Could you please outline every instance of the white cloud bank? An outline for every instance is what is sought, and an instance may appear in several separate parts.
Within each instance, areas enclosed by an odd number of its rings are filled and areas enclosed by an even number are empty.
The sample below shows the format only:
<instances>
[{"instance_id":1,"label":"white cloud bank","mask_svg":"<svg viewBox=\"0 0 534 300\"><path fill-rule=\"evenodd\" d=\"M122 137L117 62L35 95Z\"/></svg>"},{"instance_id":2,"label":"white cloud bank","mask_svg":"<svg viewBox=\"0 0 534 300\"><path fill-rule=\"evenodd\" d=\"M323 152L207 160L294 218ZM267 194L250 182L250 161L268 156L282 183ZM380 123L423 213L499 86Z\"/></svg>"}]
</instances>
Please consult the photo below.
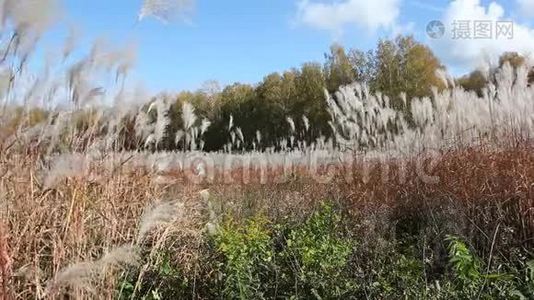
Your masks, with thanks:
<instances>
[{"instance_id":1,"label":"white cloud bank","mask_svg":"<svg viewBox=\"0 0 534 300\"><path fill-rule=\"evenodd\" d=\"M513 35L513 39L499 38L496 37L496 21L511 21L505 14L505 9L496 2L492 2L485 6L478 0L455 0L449 4L444 13L442 20L446 28L446 33L443 38L436 40L430 40L430 44L432 48L443 61L448 65L460 68L471 68L485 66L490 62L494 64L502 52L511 51L515 51L528 56L534 55L534 30L525 25L514 22ZM492 21L493 27L493 36L489 39L476 39L472 38L460 39L453 39L453 21L466 20L470 20L473 29L474 21L481 20L485 21L488 20ZM533 0L518 0L525 2L534 2Z\"/></svg>"},{"instance_id":2,"label":"white cloud bank","mask_svg":"<svg viewBox=\"0 0 534 300\"><path fill-rule=\"evenodd\" d=\"M345 26L354 25L367 30L376 30L381 28L390 29L394 27L400 12L401 0L350 0L322 2L302 0L298 3L297 22L318 29L331 31L335 34L341 34Z\"/></svg>"}]
</instances>

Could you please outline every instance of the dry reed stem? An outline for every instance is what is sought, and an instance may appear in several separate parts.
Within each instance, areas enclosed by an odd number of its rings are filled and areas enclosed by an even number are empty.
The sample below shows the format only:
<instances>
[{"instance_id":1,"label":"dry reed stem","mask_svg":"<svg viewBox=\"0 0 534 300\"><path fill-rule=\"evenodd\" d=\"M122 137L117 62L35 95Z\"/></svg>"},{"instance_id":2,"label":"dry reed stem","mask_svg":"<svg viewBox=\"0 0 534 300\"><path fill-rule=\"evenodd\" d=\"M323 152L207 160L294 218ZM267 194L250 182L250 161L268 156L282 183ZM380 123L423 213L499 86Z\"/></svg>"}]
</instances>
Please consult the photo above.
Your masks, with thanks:
<instances>
[{"instance_id":1,"label":"dry reed stem","mask_svg":"<svg viewBox=\"0 0 534 300\"><path fill-rule=\"evenodd\" d=\"M0 299L11 299L10 294L11 292L9 288L11 280L12 272L12 260L9 252L8 237L8 232L2 220L0 220L0 280L1 292Z\"/></svg>"}]
</instances>

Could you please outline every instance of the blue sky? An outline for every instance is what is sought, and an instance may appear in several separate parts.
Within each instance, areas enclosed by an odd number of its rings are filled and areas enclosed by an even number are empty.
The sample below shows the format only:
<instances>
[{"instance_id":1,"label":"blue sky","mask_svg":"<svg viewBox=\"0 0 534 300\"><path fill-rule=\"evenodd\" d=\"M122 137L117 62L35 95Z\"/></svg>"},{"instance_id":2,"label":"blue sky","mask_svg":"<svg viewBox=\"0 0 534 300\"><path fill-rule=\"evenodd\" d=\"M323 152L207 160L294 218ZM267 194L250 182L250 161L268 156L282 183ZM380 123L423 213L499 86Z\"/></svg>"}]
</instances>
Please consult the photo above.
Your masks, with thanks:
<instances>
[{"instance_id":1,"label":"blue sky","mask_svg":"<svg viewBox=\"0 0 534 300\"><path fill-rule=\"evenodd\" d=\"M426 24L431 20L443 18L450 6L450 1L444 0L427 1L397 0L373 0L379 6L370 9L377 12L373 16L385 16L378 25L372 25L373 19L360 15L346 14L338 11L331 16L326 9L324 18L338 18L342 21L326 28L316 19L317 13L304 20L298 5L305 3L299 0L234 0L228 1L198 0L189 22L179 21L164 25L152 17L137 23L137 16L143 1L121 0L64 0L64 23L72 24L80 31L82 38L81 46L89 47L94 39L102 37L117 45L132 42L138 45L138 58L133 78L141 80L151 90L168 90L197 89L205 80L217 80L223 84L238 82L256 83L271 72L282 71L309 61L323 62L323 55L335 40L345 46L367 50L374 47L379 38L392 36L398 32L414 34L421 41L428 42L424 32ZM497 3L502 7L506 16L522 22L528 28L529 18L517 14L519 4L512 1L501 1ZM461 69L443 48L443 45L437 45L438 55L453 70ZM366 5L367 0L319 1L305 1L306 5L321 3L328 5L345 2L363 2L355 5ZM489 9L490 1L466 0L456 0L478 8ZM65 36L64 32L60 30L54 33L52 40L59 41ZM399 9L397 14L390 13L392 8ZM360 18L352 23L351 18ZM519 2L532 0L515 0Z\"/></svg>"}]
</instances>

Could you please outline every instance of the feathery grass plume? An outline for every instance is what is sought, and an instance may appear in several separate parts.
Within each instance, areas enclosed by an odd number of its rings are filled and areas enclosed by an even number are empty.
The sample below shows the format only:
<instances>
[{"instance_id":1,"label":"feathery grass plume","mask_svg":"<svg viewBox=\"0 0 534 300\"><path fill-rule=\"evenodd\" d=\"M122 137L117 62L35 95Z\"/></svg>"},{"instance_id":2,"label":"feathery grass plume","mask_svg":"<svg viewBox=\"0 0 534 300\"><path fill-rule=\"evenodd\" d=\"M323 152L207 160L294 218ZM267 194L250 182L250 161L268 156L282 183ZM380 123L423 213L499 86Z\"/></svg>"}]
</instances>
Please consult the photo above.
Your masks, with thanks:
<instances>
[{"instance_id":1,"label":"feathery grass plume","mask_svg":"<svg viewBox=\"0 0 534 300\"><path fill-rule=\"evenodd\" d=\"M45 31L58 19L60 7L58 1L54 0L2 0L4 22L7 20L11 21L16 30L21 30L23 29L31 31L35 31L41 33Z\"/></svg>"},{"instance_id":2,"label":"feathery grass plume","mask_svg":"<svg viewBox=\"0 0 534 300\"><path fill-rule=\"evenodd\" d=\"M144 110L140 109L135 119L134 130L137 138L139 138L144 141L145 141L150 134L154 131L154 124L151 124L149 116Z\"/></svg>"},{"instance_id":3,"label":"feathery grass plume","mask_svg":"<svg viewBox=\"0 0 534 300\"><path fill-rule=\"evenodd\" d=\"M306 132L309 131L310 125L309 119L304 115L303 114L302 118L304 125L305 130Z\"/></svg>"},{"instance_id":4,"label":"feathery grass plume","mask_svg":"<svg viewBox=\"0 0 534 300\"><path fill-rule=\"evenodd\" d=\"M11 257L9 253L9 249L7 231L3 221L0 218L0 286L2 289L2 295L9 299L10 292L9 288L12 272L12 261Z\"/></svg>"},{"instance_id":5,"label":"feathery grass plume","mask_svg":"<svg viewBox=\"0 0 534 300\"><path fill-rule=\"evenodd\" d=\"M142 242L148 235L152 231L158 227L170 224L175 220L183 216L183 210L184 204L180 202L173 201L171 202L161 202L155 205L150 209L145 211L141 219L141 220L137 237L137 243Z\"/></svg>"},{"instance_id":6,"label":"feathery grass plume","mask_svg":"<svg viewBox=\"0 0 534 300\"><path fill-rule=\"evenodd\" d=\"M99 266L103 268L119 268L125 266L134 266L139 263L140 259L139 249L135 246L127 245L123 245L125 246L118 247L109 252L101 258L98 262Z\"/></svg>"},{"instance_id":7,"label":"feathery grass plume","mask_svg":"<svg viewBox=\"0 0 534 300\"><path fill-rule=\"evenodd\" d=\"M149 135L146 139L143 145L144 148L148 148L154 145L156 145L157 139L156 139L154 134L149 134Z\"/></svg>"},{"instance_id":8,"label":"feathery grass plume","mask_svg":"<svg viewBox=\"0 0 534 300\"><path fill-rule=\"evenodd\" d=\"M141 21L147 17L153 17L159 20L164 23L168 23L177 18L181 18L185 20L188 14L193 10L195 2L194 0L144 0L143 5L139 13L138 20Z\"/></svg>"},{"instance_id":9,"label":"feathery grass plume","mask_svg":"<svg viewBox=\"0 0 534 300\"><path fill-rule=\"evenodd\" d=\"M27 71L27 67L30 60L31 53L35 51L37 45L43 34L51 25L57 21L59 14L59 5L57 0L4 0L0 2L1 23L0 28L2 31L2 36L1 47L3 52L1 62L4 68L11 70L3 75L9 75L9 84L7 89L3 89L4 95L9 97L4 97L5 102L13 101L27 103L26 94L32 95L32 91L36 89L37 86L41 86L45 78L44 74L39 74L43 76L33 76ZM5 90L10 91L6 95Z\"/></svg>"},{"instance_id":10,"label":"feathery grass plume","mask_svg":"<svg viewBox=\"0 0 534 300\"><path fill-rule=\"evenodd\" d=\"M3 21L2 25L10 24L12 29L11 36L11 42L9 42L5 53L8 54L11 50L14 56L18 56L19 60L15 60L20 72L26 64L30 55L35 49L39 40L46 31L58 20L59 12L59 4L57 0L5 0L1 3L3 6Z\"/></svg>"},{"instance_id":11,"label":"feathery grass plume","mask_svg":"<svg viewBox=\"0 0 534 300\"><path fill-rule=\"evenodd\" d=\"M103 128L105 128L105 135L101 137L101 143L107 152L113 152L117 150L121 143L120 136L125 126L124 120L129 119L135 109L135 105L126 106L123 102L127 101L121 98L126 96L122 93L119 93L115 98L114 106L106 110L107 114L107 122L105 122Z\"/></svg>"},{"instance_id":12,"label":"feathery grass plume","mask_svg":"<svg viewBox=\"0 0 534 300\"><path fill-rule=\"evenodd\" d=\"M67 178L72 177L77 177L84 176L88 172L90 164L90 160L86 156L82 154L70 153L66 153L55 157L51 163L51 168L47 170L44 178L43 185L45 189L55 188L61 181Z\"/></svg>"},{"instance_id":13,"label":"feathery grass plume","mask_svg":"<svg viewBox=\"0 0 534 300\"><path fill-rule=\"evenodd\" d=\"M450 86L454 87L455 83L454 77L453 79L446 71L446 70L440 68L436 70L436 75L444 84L447 89Z\"/></svg>"},{"instance_id":14,"label":"feathery grass plume","mask_svg":"<svg viewBox=\"0 0 534 300\"><path fill-rule=\"evenodd\" d=\"M69 67L67 72L68 85L71 101L79 108L87 102L87 96L94 88L98 87L96 76L96 71L101 68L102 57L106 57L107 53L105 43L102 39L98 39L93 44L89 54L75 62ZM107 68L111 67L105 66Z\"/></svg>"},{"instance_id":15,"label":"feathery grass plume","mask_svg":"<svg viewBox=\"0 0 534 300\"><path fill-rule=\"evenodd\" d=\"M258 145L261 145L262 136L260 131L258 129L256 132L256 138Z\"/></svg>"},{"instance_id":16,"label":"feathery grass plume","mask_svg":"<svg viewBox=\"0 0 534 300\"><path fill-rule=\"evenodd\" d=\"M116 67L122 63L127 62L131 62L131 60L135 60L136 48L132 43L121 48L120 47L116 47L110 44L109 41L103 38L98 38L93 44L89 56L91 65L96 68L100 68L109 71Z\"/></svg>"},{"instance_id":17,"label":"feathery grass plume","mask_svg":"<svg viewBox=\"0 0 534 300\"><path fill-rule=\"evenodd\" d=\"M228 127L229 132L233 127L234 126L233 119L233 115L230 115Z\"/></svg>"},{"instance_id":18,"label":"feathery grass plume","mask_svg":"<svg viewBox=\"0 0 534 300\"><path fill-rule=\"evenodd\" d=\"M72 103L74 103L78 108L82 105L81 100L83 98L83 94L88 90L90 85L87 80L88 76L89 70L91 66L89 58L85 58L69 66L67 73L67 79L69 91L69 97Z\"/></svg>"},{"instance_id":19,"label":"feathery grass plume","mask_svg":"<svg viewBox=\"0 0 534 300\"><path fill-rule=\"evenodd\" d=\"M296 130L295 124L293 119L291 117L287 117L286 119L290 127L291 133L294 133Z\"/></svg>"},{"instance_id":20,"label":"feathery grass plume","mask_svg":"<svg viewBox=\"0 0 534 300\"><path fill-rule=\"evenodd\" d=\"M97 264L93 262L85 262L81 263L77 263L70 266L61 271L49 284L44 294L50 295L59 292L63 288L69 288L87 291L93 294L95 293L95 286L97 278L99 275L98 271L99 271Z\"/></svg>"},{"instance_id":21,"label":"feathery grass plume","mask_svg":"<svg viewBox=\"0 0 534 300\"><path fill-rule=\"evenodd\" d=\"M394 109L388 98L380 94L370 94L366 85L354 84L342 87L333 95L327 94L328 109L332 119L331 126L340 149L347 148L357 150L390 150L405 153L418 153L427 149L441 149L445 147L476 144L483 139L488 140L495 144L516 141L510 139L524 139L530 137L534 129L534 105L531 99L534 97L534 89L528 86L528 72L524 66L515 70L506 63L496 74L497 84L490 83L486 88L486 92L482 97L464 90L460 87L453 86L440 92L434 87L431 97L411 99L411 115L415 126L410 126L406 120L404 114Z\"/></svg>"},{"instance_id":22,"label":"feathery grass plume","mask_svg":"<svg viewBox=\"0 0 534 300\"><path fill-rule=\"evenodd\" d=\"M194 111L194 107L188 102L184 102L182 105L182 120L184 125L184 129L187 131L188 130L193 126L197 119L197 118Z\"/></svg>"},{"instance_id":23,"label":"feathery grass plume","mask_svg":"<svg viewBox=\"0 0 534 300\"><path fill-rule=\"evenodd\" d=\"M193 127L197 119L197 118L194 112L194 107L188 102L184 102L182 105L182 119L184 128L185 136L185 146L192 150L195 146L196 142L196 128Z\"/></svg>"},{"instance_id":24,"label":"feathery grass plume","mask_svg":"<svg viewBox=\"0 0 534 300\"><path fill-rule=\"evenodd\" d=\"M170 105L166 99L167 98L159 97L156 101L152 103L149 109L149 113L154 105L157 112L157 116L154 131L154 141L157 146L165 137L167 133L167 129L170 123L170 120L168 116L168 112L170 107Z\"/></svg>"},{"instance_id":25,"label":"feathery grass plume","mask_svg":"<svg viewBox=\"0 0 534 300\"><path fill-rule=\"evenodd\" d=\"M231 143L234 144L236 143L236 135L235 131L232 131L231 133L230 131Z\"/></svg>"},{"instance_id":26,"label":"feathery grass plume","mask_svg":"<svg viewBox=\"0 0 534 300\"><path fill-rule=\"evenodd\" d=\"M58 292L63 288L70 288L74 290L83 290L94 294L96 293L98 281L104 277L108 271L119 270L132 266L137 266L140 260L139 249L135 246L128 245L113 249L97 261L77 263L68 267L63 270L49 283L46 294L50 295Z\"/></svg>"},{"instance_id":27,"label":"feathery grass plume","mask_svg":"<svg viewBox=\"0 0 534 300\"><path fill-rule=\"evenodd\" d=\"M384 144L388 138L387 129L387 123L396 124L403 121L403 117L396 110L391 107L388 99L379 94L373 95L369 94L368 88L357 83L340 87L339 91L332 95L327 94L327 98L328 110L332 118L333 122L329 123L335 135L337 143L343 148L356 149L364 147L375 147Z\"/></svg>"},{"instance_id":28,"label":"feathery grass plume","mask_svg":"<svg viewBox=\"0 0 534 300\"><path fill-rule=\"evenodd\" d=\"M237 127L236 130L237 137L239 138L239 141L244 142L244 136L242 131L240 127Z\"/></svg>"},{"instance_id":29,"label":"feathery grass plume","mask_svg":"<svg viewBox=\"0 0 534 300\"><path fill-rule=\"evenodd\" d=\"M205 203L208 203L210 195L209 190L207 189L205 189L199 192L199 193L202 199Z\"/></svg>"},{"instance_id":30,"label":"feathery grass plume","mask_svg":"<svg viewBox=\"0 0 534 300\"><path fill-rule=\"evenodd\" d=\"M133 44L127 44L124 48L117 52L115 57L117 66L116 71L115 81L118 82L119 78L125 79L129 73L134 67L137 60L137 45Z\"/></svg>"},{"instance_id":31,"label":"feathery grass plume","mask_svg":"<svg viewBox=\"0 0 534 300\"><path fill-rule=\"evenodd\" d=\"M203 119L201 125L200 130L201 128L201 133L199 134L204 135L207 131L210 126L211 126L211 122L207 119Z\"/></svg>"},{"instance_id":32,"label":"feathery grass plume","mask_svg":"<svg viewBox=\"0 0 534 300\"><path fill-rule=\"evenodd\" d=\"M62 54L63 58L63 60L66 60L72 53L75 49L79 38L79 34L77 30L73 27L69 27L69 32L64 42Z\"/></svg>"},{"instance_id":33,"label":"feathery grass plume","mask_svg":"<svg viewBox=\"0 0 534 300\"><path fill-rule=\"evenodd\" d=\"M0 72L0 99L4 98L9 90L9 89L11 85L11 79L13 75L13 71L6 69L8 68L3 68Z\"/></svg>"},{"instance_id":34,"label":"feathery grass plume","mask_svg":"<svg viewBox=\"0 0 534 300\"><path fill-rule=\"evenodd\" d=\"M208 221L206 225L206 230L208 234L212 236L217 234L219 231L219 220L220 210L215 204L210 197L209 189L205 189L199 192L199 193L203 201L207 207L209 216Z\"/></svg>"},{"instance_id":35,"label":"feathery grass plume","mask_svg":"<svg viewBox=\"0 0 534 300\"><path fill-rule=\"evenodd\" d=\"M179 143L183 140L185 136L185 132L181 129L177 130L177 131L175 135L175 145L179 145Z\"/></svg>"},{"instance_id":36,"label":"feathery grass plume","mask_svg":"<svg viewBox=\"0 0 534 300\"><path fill-rule=\"evenodd\" d=\"M128 72L134 65L136 53L135 47L131 45L127 45L123 48L110 48L104 40L98 39L93 44L89 54L74 62L67 67L66 74L68 84L67 91L71 100L78 108L95 99L95 96L104 96L102 91L106 91L113 96L113 91L117 91L115 98L119 97L124 93L123 84ZM122 85L117 85L119 78L123 79ZM66 47L71 47L67 44Z\"/></svg>"}]
</instances>

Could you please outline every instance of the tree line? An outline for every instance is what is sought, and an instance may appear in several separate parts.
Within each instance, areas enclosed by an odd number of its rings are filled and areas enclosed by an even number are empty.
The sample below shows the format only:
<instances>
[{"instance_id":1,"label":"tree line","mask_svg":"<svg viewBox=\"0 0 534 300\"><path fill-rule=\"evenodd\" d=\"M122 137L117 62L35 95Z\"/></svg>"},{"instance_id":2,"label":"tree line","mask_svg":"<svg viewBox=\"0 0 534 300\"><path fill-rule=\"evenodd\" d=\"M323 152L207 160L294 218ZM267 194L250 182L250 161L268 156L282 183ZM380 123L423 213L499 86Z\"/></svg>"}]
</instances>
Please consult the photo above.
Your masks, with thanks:
<instances>
[{"instance_id":1,"label":"tree line","mask_svg":"<svg viewBox=\"0 0 534 300\"><path fill-rule=\"evenodd\" d=\"M356 49L346 49L338 44L331 45L323 63L310 62L284 72L270 74L257 84L234 83L221 89L213 82L196 91L184 91L174 95L166 95L168 107L164 111L165 122L157 124L162 114L152 107L158 96L140 110L147 118L147 122L160 126L157 143L147 148L158 150L190 150L188 139L201 137L203 151L220 151L229 145L244 150L295 147L297 142L309 145L321 139L328 140L333 136L325 93L334 94L341 86L356 82L364 83L373 94L379 92L389 97L392 106L403 113L407 122L411 120L411 98L431 97L433 88L444 89L446 84L438 71L446 69L429 47L417 41L411 36L398 36L397 38L380 40L375 49L366 52ZM516 68L527 63L526 58L516 53L505 53L500 57L499 65L485 73L478 70L460 78L454 79L455 84L482 96L485 86L494 80L497 68L507 63ZM122 122L119 148L133 150L147 147L146 136L140 136L136 130L136 116L127 116ZM75 123L80 130L90 128L91 113L86 113ZM193 119L184 124L184 115L193 115ZM529 80L534 83L534 72L530 72Z\"/></svg>"},{"instance_id":2,"label":"tree line","mask_svg":"<svg viewBox=\"0 0 534 300\"><path fill-rule=\"evenodd\" d=\"M389 97L393 107L403 111L407 120L410 120L411 98L432 96L432 88L445 89L445 83L437 71L446 69L429 47L417 41L411 36L399 36L394 39L380 40L375 49L366 52L356 49L346 49L338 44L332 44L323 64L312 62L303 64L300 68L294 68L281 73L273 73L264 77L263 81L255 85L238 83L228 86L221 90L214 89L212 85L194 92L182 92L177 95L170 111L169 132L174 132L183 126L181 118L183 103L187 102L192 104L198 117L211 120L211 125L203 136L204 150L211 151L221 150L235 139L241 138L240 147L246 150L273 147L294 146L293 139L310 144L322 137L326 139L331 137L332 131L329 125L330 117L325 99L325 92L335 93L340 86L356 82L366 83L372 93L379 92ZM478 94L491 81L492 76L484 75L479 71L474 71L468 75L454 80L457 84ZM514 68L526 63L525 58L516 53L504 53L500 60L499 67L509 62ZM169 150L181 148L175 144L174 136L170 135L159 147ZM233 136L231 127L240 129L237 137ZM534 75L532 71L530 79L534 82Z\"/></svg>"},{"instance_id":3,"label":"tree line","mask_svg":"<svg viewBox=\"0 0 534 300\"><path fill-rule=\"evenodd\" d=\"M305 142L309 144L321 137L328 139L332 133L329 123L330 119L325 98L325 92L334 93L343 85L358 81L367 84L372 92L378 91L389 96L399 109L404 109L408 115L411 106L401 104L402 100L401 93L405 93L407 98L430 96L432 87L444 88L444 83L435 72L445 68L429 47L418 42L411 36L400 36L392 40L380 40L376 49L366 52L355 49L346 49L338 44L332 44L323 64L314 62L305 63L299 68L294 68L281 73L271 73L256 85L237 83L227 86L221 90L207 88L192 92L182 92L177 95L169 111L170 123L168 128L169 132L174 132L183 126L181 118L183 103L187 102L192 104L199 119L205 118L211 120L211 125L204 135L204 150L211 151L221 150L232 138L230 127L239 128L242 137L241 148L246 150L270 147L280 147L281 143L287 143L291 146L291 139ZM177 147L173 136L169 135L158 147L171 150Z\"/></svg>"}]
</instances>

